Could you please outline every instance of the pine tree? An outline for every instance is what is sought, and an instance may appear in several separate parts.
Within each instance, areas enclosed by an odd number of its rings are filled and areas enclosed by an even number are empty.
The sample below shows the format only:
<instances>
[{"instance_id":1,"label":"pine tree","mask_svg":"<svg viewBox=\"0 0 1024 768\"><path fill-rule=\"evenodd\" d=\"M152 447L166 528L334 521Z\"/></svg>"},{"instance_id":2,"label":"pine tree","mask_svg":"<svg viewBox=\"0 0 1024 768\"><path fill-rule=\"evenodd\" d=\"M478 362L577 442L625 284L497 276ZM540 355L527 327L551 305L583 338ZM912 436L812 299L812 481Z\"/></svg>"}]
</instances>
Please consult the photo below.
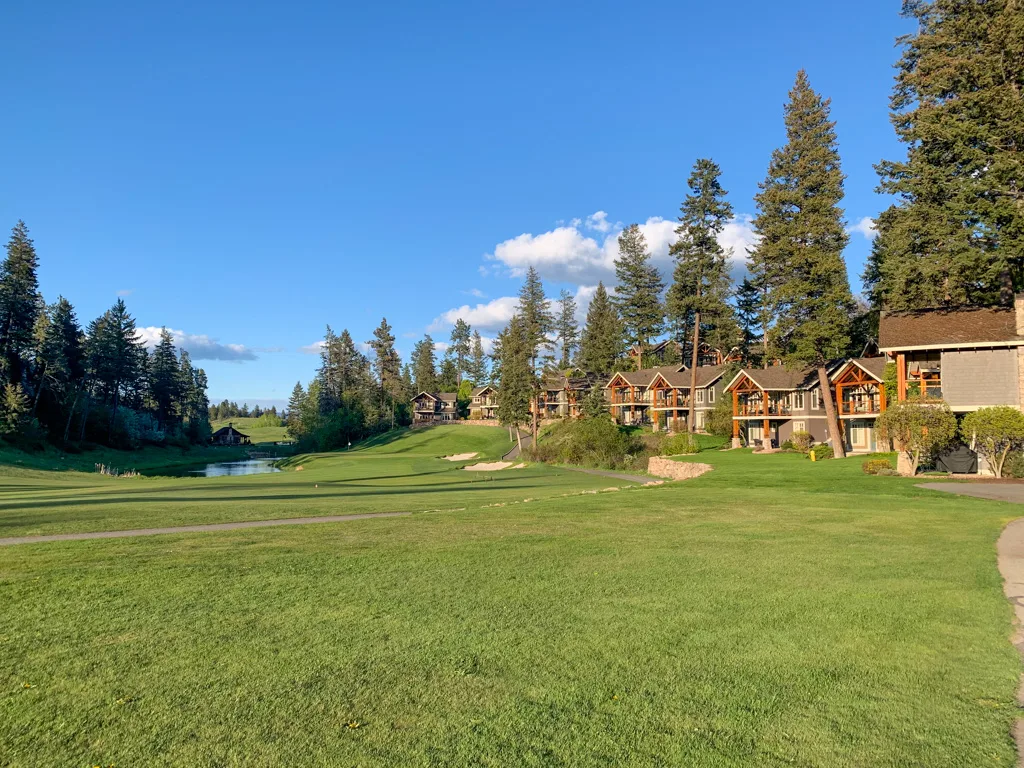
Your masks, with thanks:
<instances>
[{"instance_id":1,"label":"pine tree","mask_svg":"<svg viewBox=\"0 0 1024 768\"><path fill-rule=\"evenodd\" d=\"M904 161L883 161L876 168L881 178L880 191L898 198L876 221L878 233L864 277L876 308L911 309L945 305L986 304L1011 301L1014 290L1024 285L1024 7L1020 0L905 0L902 15L917 22L917 31L898 40L904 46L890 103L896 135L908 148Z\"/></svg>"},{"instance_id":2,"label":"pine tree","mask_svg":"<svg viewBox=\"0 0 1024 768\"><path fill-rule=\"evenodd\" d=\"M690 191L681 207L680 225L675 230L679 237L669 250L676 258L675 280L670 290L668 303L671 313L677 316L692 316L691 360L684 361L691 365L690 392L696 392L698 358L703 326L710 330L730 320L732 311L728 304L731 287L727 262L729 255L718 242L718 237L733 214L732 207L725 198L726 194L719 181L721 173L719 166L709 159L697 159L688 181ZM696 411L692 407L688 411L688 430L694 432Z\"/></svg>"},{"instance_id":3,"label":"pine tree","mask_svg":"<svg viewBox=\"0 0 1024 768\"><path fill-rule=\"evenodd\" d=\"M561 354L559 365L560 369L565 370L571 367L579 341L579 328L576 319L577 305L572 293L564 289L560 293L554 326L555 335L558 342Z\"/></svg>"},{"instance_id":4,"label":"pine tree","mask_svg":"<svg viewBox=\"0 0 1024 768\"><path fill-rule=\"evenodd\" d=\"M760 363L762 355L755 355L753 351L756 343L760 337L762 296L762 292L750 277L745 277L738 289L736 295L736 314L740 332L740 349L743 362L748 365L756 365Z\"/></svg>"},{"instance_id":5,"label":"pine tree","mask_svg":"<svg viewBox=\"0 0 1024 768\"><path fill-rule=\"evenodd\" d=\"M501 354L499 392L497 415L500 423L514 429L521 450L520 426L530 422L531 404L535 388L535 377L531 362L533 350L531 333L525 320L516 314L499 336Z\"/></svg>"},{"instance_id":6,"label":"pine tree","mask_svg":"<svg viewBox=\"0 0 1024 768\"><path fill-rule=\"evenodd\" d=\"M787 144L773 153L766 180L762 183L757 197L759 212L754 224L761 238L756 252L759 262L771 268L754 274L760 279L770 274L768 302L777 314L775 334L783 349L786 365L794 367L810 366L817 369L833 449L837 458L845 455L826 367L828 362L846 354L850 345L850 319L853 303L842 253L848 241L841 207L844 176L841 169L834 122L830 118L830 102L812 90L805 72L800 70L785 109Z\"/></svg>"},{"instance_id":7,"label":"pine tree","mask_svg":"<svg viewBox=\"0 0 1024 768\"><path fill-rule=\"evenodd\" d=\"M614 263L618 284L613 301L619 311L627 342L636 344L643 350L648 346L649 342L664 330L664 314L661 298L664 285L656 268L651 265L645 237L637 224L631 224L618 237L619 256Z\"/></svg>"},{"instance_id":8,"label":"pine tree","mask_svg":"<svg viewBox=\"0 0 1024 768\"><path fill-rule=\"evenodd\" d=\"M301 382L297 382L292 392L289 400L287 409L288 413L287 416L288 432L294 439L298 440L302 438L305 433L302 422L302 415L306 402L307 396Z\"/></svg>"},{"instance_id":9,"label":"pine tree","mask_svg":"<svg viewBox=\"0 0 1024 768\"><path fill-rule=\"evenodd\" d=\"M129 313L123 299L118 299L114 306L102 316L91 323L88 330L87 355L89 376L102 399L111 406L108 437L112 436L113 427L122 399L133 401L145 381L147 356L133 319Z\"/></svg>"},{"instance_id":10,"label":"pine tree","mask_svg":"<svg viewBox=\"0 0 1024 768\"><path fill-rule=\"evenodd\" d=\"M534 403L533 435L536 442L539 427L538 419L539 409L539 395L540 379L545 362L540 350L548 344L548 337L554 328L554 318L539 275L534 266L529 266L524 282L520 290L518 311L521 323L524 330L529 351L530 368L533 379Z\"/></svg>"},{"instance_id":11,"label":"pine tree","mask_svg":"<svg viewBox=\"0 0 1024 768\"><path fill-rule=\"evenodd\" d=\"M0 380L21 384L33 345L35 325L43 307L37 277L38 261L33 242L29 237L27 227L23 221L17 221L7 245L6 258L0 266Z\"/></svg>"},{"instance_id":12,"label":"pine tree","mask_svg":"<svg viewBox=\"0 0 1024 768\"><path fill-rule=\"evenodd\" d=\"M474 329L472 340L472 347L468 369L468 373L475 385L480 386L484 384L488 379L489 374L487 360L487 356L484 350L481 334Z\"/></svg>"},{"instance_id":13,"label":"pine tree","mask_svg":"<svg viewBox=\"0 0 1024 768\"><path fill-rule=\"evenodd\" d=\"M411 374L416 392L438 392L437 374L433 338L428 334L414 346L411 358L412 370Z\"/></svg>"},{"instance_id":14,"label":"pine tree","mask_svg":"<svg viewBox=\"0 0 1024 768\"><path fill-rule=\"evenodd\" d=\"M30 403L20 384L4 384L2 400L0 400L0 436L9 440L14 440L22 436L29 421L29 415Z\"/></svg>"},{"instance_id":15,"label":"pine tree","mask_svg":"<svg viewBox=\"0 0 1024 768\"><path fill-rule=\"evenodd\" d=\"M48 319L36 355L36 361L39 371L33 414L35 414L44 393L53 400L54 410L45 421L51 427L64 431L63 412L73 404L72 393L76 394L84 374L83 336L72 306L68 300L61 296L46 312Z\"/></svg>"},{"instance_id":16,"label":"pine tree","mask_svg":"<svg viewBox=\"0 0 1024 768\"><path fill-rule=\"evenodd\" d=\"M471 328L463 319L457 318L450 336L450 343L447 353L453 358L457 372L457 381L461 383L463 373L466 372L471 351Z\"/></svg>"},{"instance_id":17,"label":"pine tree","mask_svg":"<svg viewBox=\"0 0 1024 768\"><path fill-rule=\"evenodd\" d=\"M586 323L582 335L579 355L581 367L586 371L605 374L610 373L623 353L623 331L618 313L605 288L600 281L588 308Z\"/></svg>"},{"instance_id":18,"label":"pine tree","mask_svg":"<svg viewBox=\"0 0 1024 768\"><path fill-rule=\"evenodd\" d=\"M373 366L380 392L380 403L381 413L385 413L385 404L390 404L390 413L391 429L395 427L395 402L401 391L401 361L394 347L395 338L390 327L385 318L374 332L374 337L369 344L374 353L374 359Z\"/></svg>"},{"instance_id":19,"label":"pine tree","mask_svg":"<svg viewBox=\"0 0 1024 768\"><path fill-rule=\"evenodd\" d=\"M180 400L180 387L181 383L180 368L172 336L165 326L161 331L159 342L150 354L149 377L150 392L155 406L158 421L161 427L165 429L177 420L176 406Z\"/></svg>"},{"instance_id":20,"label":"pine tree","mask_svg":"<svg viewBox=\"0 0 1024 768\"><path fill-rule=\"evenodd\" d=\"M437 389L442 392L449 393L453 393L457 392L459 385L457 368L455 362L449 357L445 357L441 365L437 383Z\"/></svg>"}]
</instances>

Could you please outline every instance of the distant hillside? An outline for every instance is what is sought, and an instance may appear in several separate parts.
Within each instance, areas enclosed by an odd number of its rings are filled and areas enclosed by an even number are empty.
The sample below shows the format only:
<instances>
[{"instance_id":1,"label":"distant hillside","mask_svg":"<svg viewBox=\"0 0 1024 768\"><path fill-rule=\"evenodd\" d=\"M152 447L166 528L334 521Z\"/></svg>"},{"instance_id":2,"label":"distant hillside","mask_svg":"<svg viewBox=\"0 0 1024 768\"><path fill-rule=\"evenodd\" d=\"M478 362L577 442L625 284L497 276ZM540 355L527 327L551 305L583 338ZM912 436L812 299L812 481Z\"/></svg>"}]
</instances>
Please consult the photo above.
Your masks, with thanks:
<instances>
[{"instance_id":1,"label":"distant hillside","mask_svg":"<svg viewBox=\"0 0 1024 768\"><path fill-rule=\"evenodd\" d=\"M274 443L284 441L292 441L285 426L257 426L262 418L240 417L216 421L211 424L214 431L231 424L242 433L248 435L254 444L263 443Z\"/></svg>"}]
</instances>

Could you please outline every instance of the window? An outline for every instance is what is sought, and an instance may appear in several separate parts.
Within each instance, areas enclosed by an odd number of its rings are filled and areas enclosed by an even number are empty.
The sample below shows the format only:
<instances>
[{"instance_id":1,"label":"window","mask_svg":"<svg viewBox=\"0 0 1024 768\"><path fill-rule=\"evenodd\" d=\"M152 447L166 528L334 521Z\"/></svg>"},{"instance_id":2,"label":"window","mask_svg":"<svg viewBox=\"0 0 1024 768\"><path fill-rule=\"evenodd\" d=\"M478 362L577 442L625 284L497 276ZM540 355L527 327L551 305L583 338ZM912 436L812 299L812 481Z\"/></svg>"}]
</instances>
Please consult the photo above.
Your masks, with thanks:
<instances>
[{"instance_id":1,"label":"window","mask_svg":"<svg viewBox=\"0 0 1024 768\"><path fill-rule=\"evenodd\" d=\"M804 392L794 392L791 396L792 407L797 410L804 409Z\"/></svg>"},{"instance_id":2,"label":"window","mask_svg":"<svg viewBox=\"0 0 1024 768\"><path fill-rule=\"evenodd\" d=\"M801 421L794 421L793 426L794 432L806 431L805 426L805 422Z\"/></svg>"},{"instance_id":3,"label":"window","mask_svg":"<svg viewBox=\"0 0 1024 768\"><path fill-rule=\"evenodd\" d=\"M812 393L811 406L813 410L819 410L821 406L820 401L820 394L821 394L819 389L815 389Z\"/></svg>"},{"instance_id":4,"label":"window","mask_svg":"<svg viewBox=\"0 0 1024 768\"><path fill-rule=\"evenodd\" d=\"M696 404L703 404L704 400L704 389L698 389L696 393Z\"/></svg>"},{"instance_id":5,"label":"window","mask_svg":"<svg viewBox=\"0 0 1024 768\"><path fill-rule=\"evenodd\" d=\"M713 404L715 401L715 391L713 387L707 390L708 394L708 403Z\"/></svg>"}]
</instances>

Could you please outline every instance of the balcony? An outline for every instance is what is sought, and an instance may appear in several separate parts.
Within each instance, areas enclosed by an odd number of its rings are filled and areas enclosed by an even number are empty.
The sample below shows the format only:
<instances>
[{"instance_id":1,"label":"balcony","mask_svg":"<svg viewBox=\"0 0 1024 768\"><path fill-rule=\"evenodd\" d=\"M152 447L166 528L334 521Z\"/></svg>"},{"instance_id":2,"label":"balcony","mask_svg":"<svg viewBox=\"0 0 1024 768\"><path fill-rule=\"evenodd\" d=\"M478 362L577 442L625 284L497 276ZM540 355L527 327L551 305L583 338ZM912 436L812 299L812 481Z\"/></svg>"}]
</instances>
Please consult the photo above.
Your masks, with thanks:
<instances>
[{"instance_id":1,"label":"balcony","mask_svg":"<svg viewBox=\"0 0 1024 768\"><path fill-rule=\"evenodd\" d=\"M789 417L792 413L792 408L787 400L770 398L767 403L767 409L763 400L740 400L737 405L737 416L760 417Z\"/></svg>"},{"instance_id":2,"label":"balcony","mask_svg":"<svg viewBox=\"0 0 1024 768\"><path fill-rule=\"evenodd\" d=\"M865 415L873 415L881 413L881 401L878 395L844 398L838 405L840 415L846 416Z\"/></svg>"}]
</instances>

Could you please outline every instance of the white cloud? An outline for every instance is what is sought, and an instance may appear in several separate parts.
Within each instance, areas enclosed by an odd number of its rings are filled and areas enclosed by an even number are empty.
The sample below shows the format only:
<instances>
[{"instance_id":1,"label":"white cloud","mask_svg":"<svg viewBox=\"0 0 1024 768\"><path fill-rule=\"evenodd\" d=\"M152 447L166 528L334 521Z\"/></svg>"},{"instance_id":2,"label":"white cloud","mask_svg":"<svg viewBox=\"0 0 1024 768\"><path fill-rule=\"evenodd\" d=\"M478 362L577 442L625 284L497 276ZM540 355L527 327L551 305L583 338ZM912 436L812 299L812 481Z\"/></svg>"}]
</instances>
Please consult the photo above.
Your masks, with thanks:
<instances>
[{"instance_id":1,"label":"white cloud","mask_svg":"<svg viewBox=\"0 0 1024 768\"><path fill-rule=\"evenodd\" d=\"M483 291L477 288L473 288L463 292L476 298L486 298L487 296Z\"/></svg>"},{"instance_id":2,"label":"white cloud","mask_svg":"<svg viewBox=\"0 0 1024 768\"><path fill-rule=\"evenodd\" d=\"M877 235L877 231L875 221L870 217L862 217L860 220L848 226L846 230L848 234L859 233L868 240L873 240Z\"/></svg>"},{"instance_id":3,"label":"white cloud","mask_svg":"<svg viewBox=\"0 0 1024 768\"><path fill-rule=\"evenodd\" d=\"M614 282L614 262L618 255L618 238L622 225L609 223L605 211L599 211L589 216L582 226L578 220L537 235L525 233L498 244L486 258L505 266L512 277L521 277L533 265L545 280L594 286L601 279L611 286ZM678 239L675 231L678 222L655 216L638 225L645 237L653 262L668 280L675 265L668 248ZM740 266L745 262L748 248L752 248L757 242L750 214L741 214L727 223L719 239L722 246L732 251L731 260ZM585 234L584 229L600 233L594 236Z\"/></svg>"},{"instance_id":4,"label":"white cloud","mask_svg":"<svg viewBox=\"0 0 1024 768\"><path fill-rule=\"evenodd\" d=\"M607 217L608 215L605 211L600 210L586 217L586 228L592 230L602 233L606 233L614 229L620 228L621 224L614 224L608 221ZM574 226L579 226L580 219L573 219Z\"/></svg>"},{"instance_id":5,"label":"white cloud","mask_svg":"<svg viewBox=\"0 0 1024 768\"><path fill-rule=\"evenodd\" d=\"M443 353L447 352L450 345L446 342L438 341L433 343L433 347L435 351Z\"/></svg>"},{"instance_id":6,"label":"white cloud","mask_svg":"<svg viewBox=\"0 0 1024 768\"><path fill-rule=\"evenodd\" d=\"M188 334L181 330L168 329L177 348L187 350L193 360L220 360L236 362L257 360L257 356L253 350L239 344L223 344L204 334ZM145 346L149 348L155 347L159 343L162 328L151 326L138 328L140 338Z\"/></svg>"},{"instance_id":7,"label":"white cloud","mask_svg":"<svg viewBox=\"0 0 1024 768\"><path fill-rule=\"evenodd\" d=\"M300 347L299 351L305 354L314 354L319 355L325 344L325 340L320 340L311 344Z\"/></svg>"},{"instance_id":8,"label":"white cloud","mask_svg":"<svg viewBox=\"0 0 1024 768\"><path fill-rule=\"evenodd\" d=\"M451 327L457 319L462 319L474 328L480 330L499 331L506 325L513 315L518 304L518 297L500 297L485 303L480 303L473 307L466 305L448 310L435 319L428 327L428 332L435 333L443 331Z\"/></svg>"},{"instance_id":9,"label":"white cloud","mask_svg":"<svg viewBox=\"0 0 1024 768\"><path fill-rule=\"evenodd\" d=\"M116 292L116 296L121 297L126 297L132 294L134 289L121 289Z\"/></svg>"}]
</instances>

